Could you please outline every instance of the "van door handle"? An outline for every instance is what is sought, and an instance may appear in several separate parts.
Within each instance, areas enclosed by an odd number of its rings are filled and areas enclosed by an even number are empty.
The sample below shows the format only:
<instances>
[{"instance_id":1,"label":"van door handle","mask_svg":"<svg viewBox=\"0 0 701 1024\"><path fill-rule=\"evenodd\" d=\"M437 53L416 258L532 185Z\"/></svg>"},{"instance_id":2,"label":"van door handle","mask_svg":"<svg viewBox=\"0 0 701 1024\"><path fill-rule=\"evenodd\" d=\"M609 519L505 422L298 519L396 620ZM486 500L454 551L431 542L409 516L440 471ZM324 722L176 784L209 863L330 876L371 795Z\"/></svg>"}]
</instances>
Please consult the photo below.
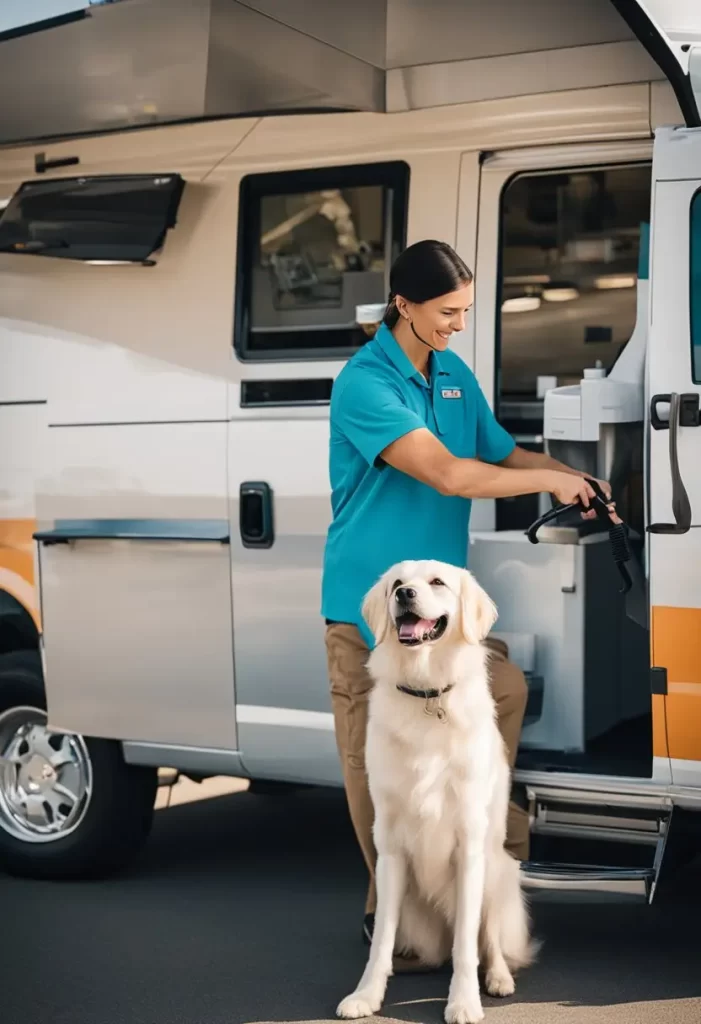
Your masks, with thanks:
<instances>
[{"instance_id":1,"label":"van door handle","mask_svg":"<svg viewBox=\"0 0 701 1024\"><path fill-rule=\"evenodd\" d=\"M245 482L240 485L239 502L239 521L241 541L244 547L262 549L270 548L274 542L274 530L272 492L270 486L264 482Z\"/></svg>"},{"instance_id":2,"label":"van door handle","mask_svg":"<svg viewBox=\"0 0 701 1024\"><path fill-rule=\"evenodd\" d=\"M650 413L652 427L657 430L669 429L669 457L672 482L672 509L675 522L650 524L647 529L651 534L682 535L691 529L692 513L689 498L680 473L678 457L678 432L680 426L700 426L698 393L694 393L680 395L676 393L653 396L651 400ZM661 419L656 408L662 403L669 404L669 416L667 421Z\"/></svg>"},{"instance_id":3,"label":"van door handle","mask_svg":"<svg viewBox=\"0 0 701 1024\"><path fill-rule=\"evenodd\" d=\"M698 392L676 395L678 399L678 425L684 427L698 427L701 423L699 396ZM672 394L657 394L652 397L650 405L650 417L652 427L657 430L668 430L672 419L670 407L667 418L662 418L658 410L659 405L671 406Z\"/></svg>"}]
</instances>

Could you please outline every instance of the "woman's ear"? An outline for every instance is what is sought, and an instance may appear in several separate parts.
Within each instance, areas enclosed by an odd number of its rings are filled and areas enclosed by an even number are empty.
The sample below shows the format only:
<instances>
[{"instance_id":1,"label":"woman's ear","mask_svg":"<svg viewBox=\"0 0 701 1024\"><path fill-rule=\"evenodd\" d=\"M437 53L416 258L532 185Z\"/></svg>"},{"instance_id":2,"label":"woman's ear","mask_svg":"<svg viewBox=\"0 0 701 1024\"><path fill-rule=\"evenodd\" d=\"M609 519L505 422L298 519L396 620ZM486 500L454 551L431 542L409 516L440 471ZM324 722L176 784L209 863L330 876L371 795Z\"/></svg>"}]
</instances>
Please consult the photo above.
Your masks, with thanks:
<instances>
[{"instance_id":1,"label":"woman's ear","mask_svg":"<svg viewBox=\"0 0 701 1024\"><path fill-rule=\"evenodd\" d=\"M461 576L460 599L461 621L461 629L464 637L468 644L479 644L489 633L497 619L497 609L494 603L468 570L463 570Z\"/></svg>"},{"instance_id":2,"label":"woman's ear","mask_svg":"<svg viewBox=\"0 0 701 1024\"><path fill-rule=\"evenodd\" d=\"M388 604L387 579L384 575L367 593L363 602L362 609L363 616L375 638L376 644L382 643L388 632L390 623L389 619Z\"/></svg>"},{"instance_id":3,"label":"woman's ear","mask_svg":"<svg viewBox=\"0 0 701 1024\"><path fill-rule=\"evenodd\" d=\"M411 320L411 314L406 301L402 296L394 296L394 303L400 316L410 322Z\"/></svg>"}]
</instances>

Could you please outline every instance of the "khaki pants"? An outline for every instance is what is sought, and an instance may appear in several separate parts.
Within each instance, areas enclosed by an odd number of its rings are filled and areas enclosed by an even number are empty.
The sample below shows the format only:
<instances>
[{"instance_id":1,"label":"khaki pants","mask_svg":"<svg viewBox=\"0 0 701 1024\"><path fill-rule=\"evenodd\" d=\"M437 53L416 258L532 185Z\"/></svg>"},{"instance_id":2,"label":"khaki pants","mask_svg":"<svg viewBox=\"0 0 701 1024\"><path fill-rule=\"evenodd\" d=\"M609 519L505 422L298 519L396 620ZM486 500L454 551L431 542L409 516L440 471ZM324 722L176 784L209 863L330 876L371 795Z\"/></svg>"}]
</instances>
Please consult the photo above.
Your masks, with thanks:
<instances>
[{"instance_id":1,"label":"khaki pants","mask_svg":"<svg viewBox=\"0 0 701 1024\"><path fill-rule=\"evenodd\" d=\"M373 684L365 666L369 652L358 629L354 625L336 623L326 627L326 644L336 738L342 765L345 789L352 823L370 875L370 883L366 904L366 914L376 910L376 895L374 874L376 859L372 830L374 816L365 768L365 744L369 694ZM528 694L526 681L521 670L508 660L508 649L503 642L489 637L485 642L491 651L491 686L497 709L499 728L507 747L510 765L514 766ZM527 812L512 801L509 808L505 849L518 860L527 860L529 847L529 824Z\"/></svg>"}]
</instances>

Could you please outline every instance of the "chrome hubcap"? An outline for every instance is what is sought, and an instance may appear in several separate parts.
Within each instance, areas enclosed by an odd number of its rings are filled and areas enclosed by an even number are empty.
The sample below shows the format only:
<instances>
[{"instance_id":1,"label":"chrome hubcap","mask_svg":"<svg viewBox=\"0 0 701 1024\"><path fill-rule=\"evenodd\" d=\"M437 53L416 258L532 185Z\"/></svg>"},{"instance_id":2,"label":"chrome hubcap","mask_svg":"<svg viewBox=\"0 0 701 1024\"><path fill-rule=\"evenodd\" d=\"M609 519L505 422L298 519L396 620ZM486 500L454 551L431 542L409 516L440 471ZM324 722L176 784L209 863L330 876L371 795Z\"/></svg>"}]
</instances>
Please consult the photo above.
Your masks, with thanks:
<instances>
[{"instance_id":1,"label":"chrome hubcap","mask_svg":"<svg viewBox=\"0 0 701 1024\"><path fill-rule=\"evenodd\" d=\"M0 827L16 838L26 842L44 843L63 838L75 830L83 820L92 792L92 769L89 754L81 736L53 732L47 728L45 711L30 707L11 708L0 716Z\"/></svg>"}]
</instances>

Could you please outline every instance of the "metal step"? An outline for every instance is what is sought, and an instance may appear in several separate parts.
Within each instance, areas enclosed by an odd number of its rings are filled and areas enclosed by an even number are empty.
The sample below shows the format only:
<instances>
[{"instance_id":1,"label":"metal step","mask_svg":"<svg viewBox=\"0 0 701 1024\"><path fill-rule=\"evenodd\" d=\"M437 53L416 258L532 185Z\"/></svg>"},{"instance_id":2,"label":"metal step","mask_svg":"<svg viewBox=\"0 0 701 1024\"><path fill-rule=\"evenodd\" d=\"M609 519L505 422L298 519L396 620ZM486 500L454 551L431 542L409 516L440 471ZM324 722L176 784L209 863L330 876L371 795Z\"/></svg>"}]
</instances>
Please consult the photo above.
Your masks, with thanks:
<instances>
[{"instance_id":1,"label":"metal step","mask_svg":"<svg viewBox=\"0 0 701 1024\"><path fill-rule=\"evenodd\" d=\"M527 862L522 865L523 886L533 895L541 898L599 900L630 900L651 903L654 898L670 827L673 807L670 798L653 795L603 792L527 785L531 834L577 840L651 846L651 864L645 867L634 866L624 867L603 864Z\"/></svg>"},{"instance_id":2,"label":"metal step","mask_svg":"<svg viewBox=\"0 0 701 1024\"><path fill-rule=\"evenodd\" d=\"M522 865L522 882L524 889L540 901L548 899L560 902L574 901L599 902L613 901L652 902L657 874L653 868L629 868L568 864L545 864L529 862Z\"/></svg>"}]
</instances>

